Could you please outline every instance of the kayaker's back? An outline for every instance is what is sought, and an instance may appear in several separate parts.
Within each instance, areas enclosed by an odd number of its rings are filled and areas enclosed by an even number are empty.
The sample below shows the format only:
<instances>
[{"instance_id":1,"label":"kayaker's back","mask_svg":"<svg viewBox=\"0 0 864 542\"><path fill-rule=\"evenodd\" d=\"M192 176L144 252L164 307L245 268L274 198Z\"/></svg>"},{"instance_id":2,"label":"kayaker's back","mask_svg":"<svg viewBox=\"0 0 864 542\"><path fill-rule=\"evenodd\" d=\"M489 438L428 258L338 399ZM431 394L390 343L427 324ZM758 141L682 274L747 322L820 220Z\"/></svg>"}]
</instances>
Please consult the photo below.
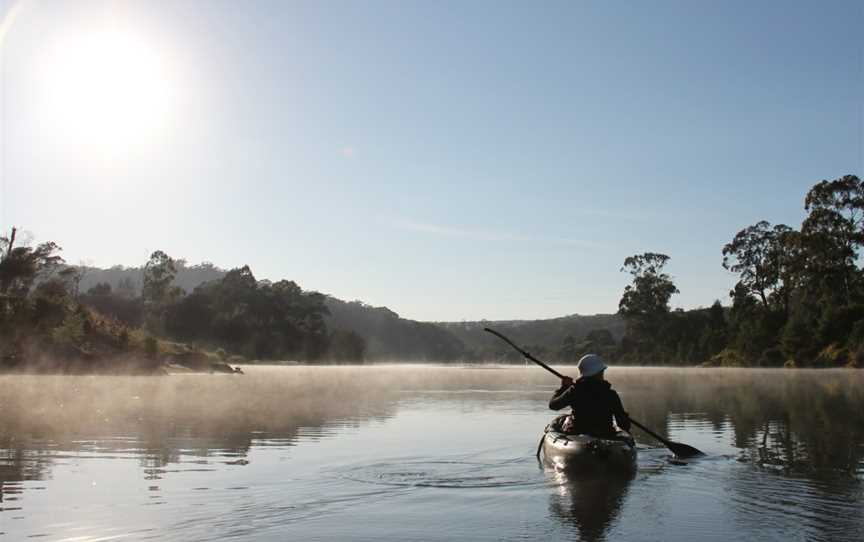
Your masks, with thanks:
<instances>
[{"instance_id":1,"label":"kayaker's back","mask_svg":"<svg viewBox=\"0 0 864 542\"><path fill-rule=\"evenodd\" d=\"M628 430L630 423L619 397L608 381L592 378L581 378L568 387L563 386L556 391L549 403L550 409L559 410L568 406L572 409L570 425L562 428L562 432L570 434L586 434L598 437L614 437L616 432L613 419L621 429Z\"/></svg>"}]
</instances>

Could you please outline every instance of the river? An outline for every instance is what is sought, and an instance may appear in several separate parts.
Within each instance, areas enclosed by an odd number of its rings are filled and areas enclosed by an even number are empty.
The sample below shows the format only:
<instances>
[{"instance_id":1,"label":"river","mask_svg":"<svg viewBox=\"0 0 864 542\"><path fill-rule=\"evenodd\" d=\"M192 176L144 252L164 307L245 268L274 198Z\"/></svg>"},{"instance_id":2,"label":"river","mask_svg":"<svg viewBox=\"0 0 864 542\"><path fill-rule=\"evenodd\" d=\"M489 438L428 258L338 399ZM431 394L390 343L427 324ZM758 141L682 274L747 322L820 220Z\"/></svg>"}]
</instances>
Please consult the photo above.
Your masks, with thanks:
<instances>
[{"instance_id":1,"label":"river","mask_svg":"<svg viewBox=\"0 0 864 542\"><path fill-rule=\"evenodd\" d=\"M864 371L611 368L607 374L633 418L676 441L700 448L706 457L685 462L675 460L651 438L634 429L639 445L638 473L630 480L571 478L542 467L533 456L544 425L554 416L546 404L558 381L537 367L439 367L406 365L362 367L247 367L245 375L178 375L155 377L0 375L0 538L11 540L264 540L695 540L862 540L864 523Z\"/></svg>"}]
</instances>

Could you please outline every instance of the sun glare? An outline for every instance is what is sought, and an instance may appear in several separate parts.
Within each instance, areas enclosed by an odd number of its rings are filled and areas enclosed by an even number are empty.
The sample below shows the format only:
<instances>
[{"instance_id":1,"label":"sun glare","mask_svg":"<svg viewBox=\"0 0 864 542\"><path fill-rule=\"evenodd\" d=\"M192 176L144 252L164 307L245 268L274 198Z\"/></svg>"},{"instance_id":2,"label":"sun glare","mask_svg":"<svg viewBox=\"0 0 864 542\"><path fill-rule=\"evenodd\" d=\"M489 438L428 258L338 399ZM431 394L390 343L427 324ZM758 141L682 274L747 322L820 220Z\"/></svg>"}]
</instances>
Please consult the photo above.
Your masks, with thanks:
<instances>
[{"instance_id":1,"label":"sun glare","mask_svg":"<svg viewBox=\"0 0 864 542\"><path fill-rule=\"evenodd\" d=\"M114 154L130 147L155 143L164 136L171 117L172 87L166 63L155 47L141 36L129 31L103 30L58 38L47 49L40 67L41 127L65 145L86 146L91 152Z\"/></svg>"}]
</instances>

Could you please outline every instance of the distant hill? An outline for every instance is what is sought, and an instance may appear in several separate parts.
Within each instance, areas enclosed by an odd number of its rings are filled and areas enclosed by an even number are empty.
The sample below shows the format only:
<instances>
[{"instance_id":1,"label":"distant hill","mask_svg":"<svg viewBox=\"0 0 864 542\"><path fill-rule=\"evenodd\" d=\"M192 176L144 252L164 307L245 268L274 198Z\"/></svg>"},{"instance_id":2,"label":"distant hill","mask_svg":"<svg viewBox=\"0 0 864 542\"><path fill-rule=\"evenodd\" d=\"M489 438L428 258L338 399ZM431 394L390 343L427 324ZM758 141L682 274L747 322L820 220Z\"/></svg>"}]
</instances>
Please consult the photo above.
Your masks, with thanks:
<instances>
[{"instance_id":1,"label":"distant hill","mask_svg":"<svg viewBox=\"0 0 864 542\"><path fill-rule=\"evenodd\" d=\"M624 320L617 315L600 315L573 315L550 319L465 322L439 322L435 324L456 336L475 357L485 360L513 361L519 357L510 347L497 338L483 331L486 326L501 332L536 355L541 355L552 361L572 361L560 359L559 349L569 336L577 343L583 342L590 332L605 330L609 332L616 342L620 342L625 330Z\"/></svg>"},{"instance_id":2,"label":"distant hill","mask_svg":"<svg viewBox=\"0 0 864 542\"><path fill-rule=\"evenodd\" d=\"M328 296L325 303L331 314L325 318L328 328L354 331L366 341L366 360L372 361L443 362L486 361L512 362L520 360L511 348L482 329L488 326L500 331L535 354L551 361L569 361L560 352L563 343L570 337L578 344L590 333L599 330L607 330L617 343L623 337L625 326L623 319L616 315L574 315L542 320L522 320L459 322L421 322L403 318L387 307L374 307L360 301L349 302ZM117 266L107 269L86 267L78 289L83 293L100 283L108 283L114 291L126 289L132 295L140 295L144 267L128 267ZM227 271L209 263L188 266L183 260L177 262L177 273L174 283L189 294L202 283L223 278Z\"/></svg>"},{"instance_id":3,"label":"distant hill","mask_svg":"<svg viewBox=\"0 0 864 542\"><path fill-rule=\"evenodd\" d=\"M415 361L439 362L466 361L472 357L461 340L448 330L435 324L405 319L386 307L373 307L360 301L346 302L329 296L325 303L331 314L325 320L330 328L351 330L365 339L367 344L366 356L369 361Z\"/></svg>"},{"instance_id":4,"label":"distant hill","mask_svg":"<svg viewBox=\"0 0 864 542\"><path fill-rule=\"evenodd\" d=\"M326 303L331 312L327 326L351 330L357 333L367 341L367 359L374 361L487 361L509 362L520 361L519 355L499 339L483 331L484 327L491 327L505 334L519 344L552 361L570 361L559 351L569 336L577 348L591 332L606 330L617 343L624 334L625 326L623 319L616 315L575 315L542 320L481 321L477 322L421 322L405 319L386 307L373 307L359 301L347 302L330 297Z\"/></svg>"}]
</instances>

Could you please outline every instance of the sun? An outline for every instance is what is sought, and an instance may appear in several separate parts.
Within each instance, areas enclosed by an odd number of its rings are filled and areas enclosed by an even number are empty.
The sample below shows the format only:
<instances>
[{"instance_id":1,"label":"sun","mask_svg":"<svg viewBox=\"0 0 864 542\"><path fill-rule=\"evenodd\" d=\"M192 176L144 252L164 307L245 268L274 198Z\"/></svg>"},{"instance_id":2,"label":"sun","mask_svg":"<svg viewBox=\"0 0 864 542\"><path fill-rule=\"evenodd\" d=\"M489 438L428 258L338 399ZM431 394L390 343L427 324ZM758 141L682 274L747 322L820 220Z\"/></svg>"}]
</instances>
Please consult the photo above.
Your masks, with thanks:
<instances>
[{"instance_id":1,"label":"sun","mask_svg":"<svg viewBox=\"0 0 864 542\"><path fill-rule=\"evenodd\" d=\"M135 146L156 143L164 136L171 120L174 87L165 57L151 40L129 29L104 28L60 36L47 45L41 62L39 83L40 105L39 111L43 132L78 150L84 145L89 151L113 154Z\"/></svg>"}]
</instances>

